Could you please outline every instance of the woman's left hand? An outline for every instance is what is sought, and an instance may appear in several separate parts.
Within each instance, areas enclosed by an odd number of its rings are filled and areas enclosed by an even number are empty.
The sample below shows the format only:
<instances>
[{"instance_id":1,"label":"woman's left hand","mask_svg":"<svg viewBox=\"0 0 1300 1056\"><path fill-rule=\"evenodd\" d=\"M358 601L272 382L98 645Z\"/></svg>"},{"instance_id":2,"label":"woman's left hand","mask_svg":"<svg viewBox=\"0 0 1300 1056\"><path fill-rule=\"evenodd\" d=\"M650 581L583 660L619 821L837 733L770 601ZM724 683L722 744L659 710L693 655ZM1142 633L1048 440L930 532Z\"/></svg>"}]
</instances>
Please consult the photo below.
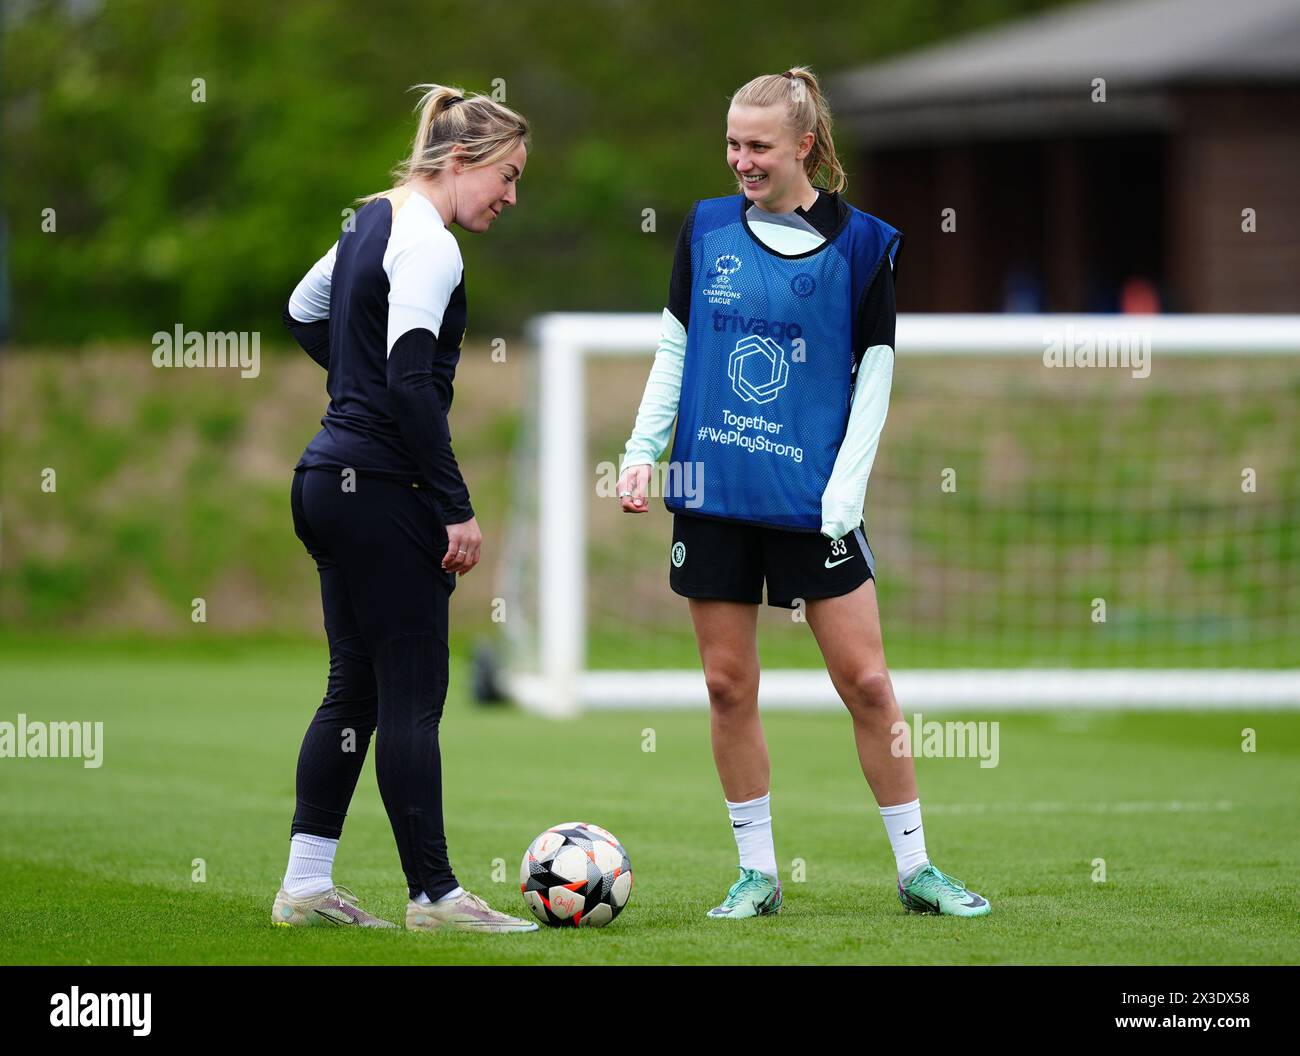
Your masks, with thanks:
<instances>
[{"instance_id":1,"label":"woman's left hand","mask_svg":"<svg viewBox=\"0 0 1300 1056\"><path fill-rule=\"evenodd\" d=\"M479 563L482 539L476 517L462 523L446 526L448 538L448 550L441 563L443 570L464 575Z\"/></svg>"}]
</instances>

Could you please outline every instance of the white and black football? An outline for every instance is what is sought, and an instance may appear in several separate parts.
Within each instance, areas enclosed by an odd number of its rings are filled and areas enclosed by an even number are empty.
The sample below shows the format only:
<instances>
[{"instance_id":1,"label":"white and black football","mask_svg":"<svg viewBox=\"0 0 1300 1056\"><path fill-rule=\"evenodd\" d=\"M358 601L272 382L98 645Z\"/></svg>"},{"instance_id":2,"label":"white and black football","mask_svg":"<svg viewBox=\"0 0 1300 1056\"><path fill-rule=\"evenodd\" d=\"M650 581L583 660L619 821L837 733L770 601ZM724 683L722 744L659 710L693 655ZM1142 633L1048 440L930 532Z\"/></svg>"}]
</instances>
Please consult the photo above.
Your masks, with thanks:
<instances>
[{"instance_id":1,"label":"white and black football","mask_svg":"<svg viewBox=\"0 0 1300 1056\"><path fill-rule=\"evenodd\" d=\"M524 900L538 921L553 927L604 926L613 920L627 903L633 882L630 861L622 845L612 833L598 826L580 822L566 822L547 829L530 844L521 862L520 885Z\"/></svg>"}]
</instances>

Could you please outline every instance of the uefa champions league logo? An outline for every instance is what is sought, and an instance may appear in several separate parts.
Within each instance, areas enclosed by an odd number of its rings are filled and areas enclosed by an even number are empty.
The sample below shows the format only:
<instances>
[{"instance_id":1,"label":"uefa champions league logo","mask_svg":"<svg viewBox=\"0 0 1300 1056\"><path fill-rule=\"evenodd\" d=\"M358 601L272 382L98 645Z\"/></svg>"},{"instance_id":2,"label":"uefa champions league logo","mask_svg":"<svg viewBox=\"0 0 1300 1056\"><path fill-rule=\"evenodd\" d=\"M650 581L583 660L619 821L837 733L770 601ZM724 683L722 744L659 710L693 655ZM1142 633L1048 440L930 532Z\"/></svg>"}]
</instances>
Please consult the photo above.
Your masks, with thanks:
<instances>
[{"instance_id":1,"label":"uefa champions league logo","mask_svg":"<svg viewBox=\"0 0 1300 1056\"><path fill-rule=\"evenodd\" d=\"M704 300L711 304L730 307L741 295L739 290L731 287L731 276L740 270L742 263L741 259L733 254L723 254L716 257L714 268L706 273L704 280L707 285L703 292Z\"/></svg>"},{"instance_id":2,"label":"uefa champions league logo","mask_svg":"<svg viewBox=\"0 0 1300 1056\"><path fill-rule=\"evenodd\" d=\"M713 281L716 286L727 286L730 282L730 276L737 272L743 264L740 258L732 254L724 254L716 258L714 270L708 274L707 279Z\"/></svg>"},{"instance_id":3,"label":"uefa champions league logo","mask_svg":"<svg viewBox=\"0 0 1300 1056\"><path fill-rule=\"evenodd\" d=\"M782 346L766 336L751 335L738 342L729 358L728 371L734 392L745 401L761 404L772 402L788 382L789 368Z\"/></svg>"}]
</instances>

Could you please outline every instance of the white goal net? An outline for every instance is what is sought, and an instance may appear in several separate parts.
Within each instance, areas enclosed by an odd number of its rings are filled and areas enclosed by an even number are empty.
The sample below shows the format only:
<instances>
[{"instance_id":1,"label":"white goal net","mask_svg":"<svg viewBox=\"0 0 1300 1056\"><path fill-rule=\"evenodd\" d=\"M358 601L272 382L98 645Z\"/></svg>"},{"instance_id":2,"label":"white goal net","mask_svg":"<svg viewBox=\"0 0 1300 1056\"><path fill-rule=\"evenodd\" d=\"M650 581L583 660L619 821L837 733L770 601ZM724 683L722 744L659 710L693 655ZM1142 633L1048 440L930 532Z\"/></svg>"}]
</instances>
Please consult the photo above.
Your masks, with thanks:
<instances>
[{"instance_id":1,"label":"white goal net","mask_svg":"<svg viewBox=\"0 0 1300 1056\"><path fill-rule=\"evenodd\" d=\"M873 552L887 660L903 708L1182 707L1295 707L1300 695L1300 316L1025 316L901 315L890 409L868 489L864 517ZM498 654L508 693L528 709L562 717L588 708L702 706L708 703L686 602L667 586L671 516L655 498L647 515L623 515L613 494L619 456L633 422L659 334L659 315L557 313L534 320L535 369L529 411L518 447L515 496L498 593L507 605ZM810 632L799 611L761 607L762 706L840 707Z\"/></svg>"}]
</instances>

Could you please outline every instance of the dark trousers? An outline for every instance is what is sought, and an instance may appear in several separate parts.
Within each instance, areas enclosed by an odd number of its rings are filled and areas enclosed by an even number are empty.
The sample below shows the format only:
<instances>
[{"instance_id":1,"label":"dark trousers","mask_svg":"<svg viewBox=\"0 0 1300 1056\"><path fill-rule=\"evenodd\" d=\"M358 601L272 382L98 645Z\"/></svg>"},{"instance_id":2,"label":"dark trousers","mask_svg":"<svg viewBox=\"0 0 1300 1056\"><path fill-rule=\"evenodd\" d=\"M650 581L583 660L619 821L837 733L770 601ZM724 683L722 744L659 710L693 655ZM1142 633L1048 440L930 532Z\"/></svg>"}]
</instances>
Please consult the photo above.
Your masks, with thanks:
<instances>
[{"instance_id":1,"label":"dark trousers","mask_svg":"<svg viewBox=\"0 0 1300 1056\"><path fill-rule=\"evenodd\" d=\"M345 491L339 470L311 469L295 471L291 495L295 531L317 564L331 662L326 693L307 730L299 755L296 783L297 805L291 831L338 839L373 734L377 732L376 765L379 788L393 830L411 899L423 891L433 900L458 886L447 857L442 808L441 767L438 734L448 683L449 600L456 577L440 567L448 545L446 531L435 515L428 491L403 482L356 476L355 491Z\"/></svg>"}]
</instances>

